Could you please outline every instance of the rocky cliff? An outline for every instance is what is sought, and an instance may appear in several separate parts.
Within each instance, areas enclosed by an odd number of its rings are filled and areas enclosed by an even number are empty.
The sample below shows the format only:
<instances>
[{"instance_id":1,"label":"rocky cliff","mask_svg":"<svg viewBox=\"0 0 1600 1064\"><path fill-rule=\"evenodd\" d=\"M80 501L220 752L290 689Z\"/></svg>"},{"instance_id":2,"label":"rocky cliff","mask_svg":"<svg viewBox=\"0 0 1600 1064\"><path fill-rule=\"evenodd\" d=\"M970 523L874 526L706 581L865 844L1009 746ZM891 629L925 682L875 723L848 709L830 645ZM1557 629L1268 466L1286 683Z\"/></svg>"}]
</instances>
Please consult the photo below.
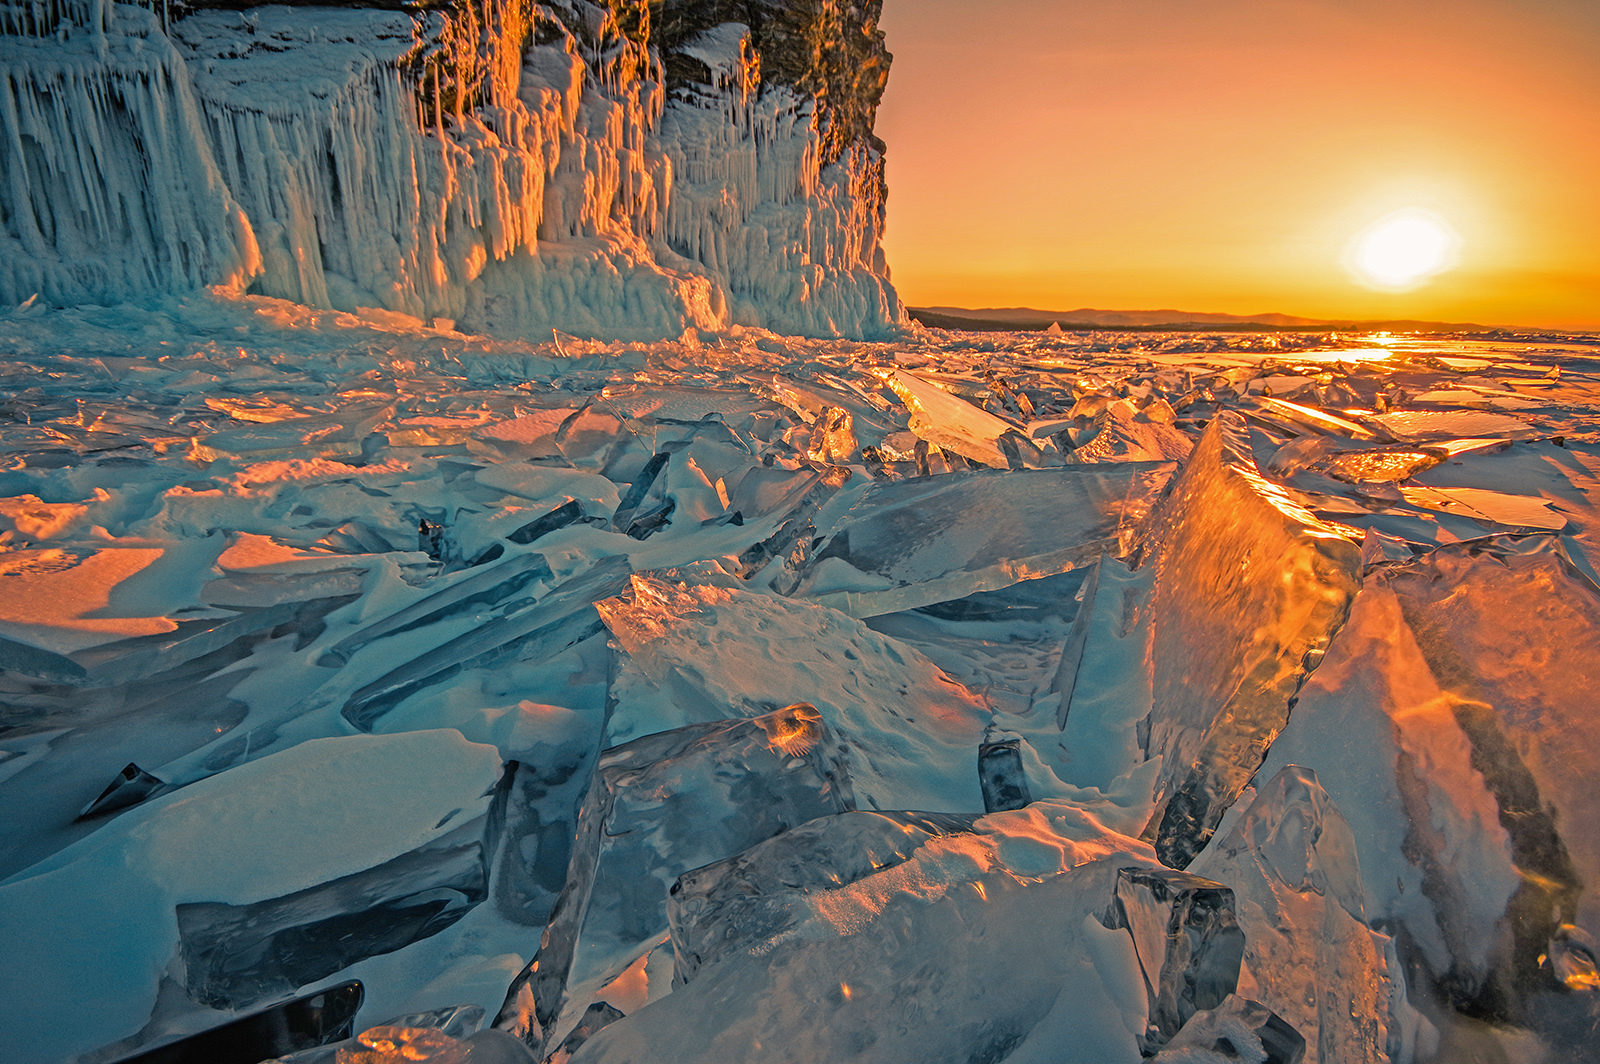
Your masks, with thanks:
<instances>
[{"instance_id":1,"label":"rocky cliff","mask_svg":"<svg viewBox=\"0 0 1600 1064\"><path fill-rule=\"evenodd\" d=\"M120 302L212 283L329 308L373 307L478 330L644 339L741 324L806 335L878 336L904 319L879 245L884 215L883 145L871 133L890 58L875 24L882 0L476 0L360 6L119 5L97 0L23 0L0 10L0 301Z\"/></svg>"}]
</instances>

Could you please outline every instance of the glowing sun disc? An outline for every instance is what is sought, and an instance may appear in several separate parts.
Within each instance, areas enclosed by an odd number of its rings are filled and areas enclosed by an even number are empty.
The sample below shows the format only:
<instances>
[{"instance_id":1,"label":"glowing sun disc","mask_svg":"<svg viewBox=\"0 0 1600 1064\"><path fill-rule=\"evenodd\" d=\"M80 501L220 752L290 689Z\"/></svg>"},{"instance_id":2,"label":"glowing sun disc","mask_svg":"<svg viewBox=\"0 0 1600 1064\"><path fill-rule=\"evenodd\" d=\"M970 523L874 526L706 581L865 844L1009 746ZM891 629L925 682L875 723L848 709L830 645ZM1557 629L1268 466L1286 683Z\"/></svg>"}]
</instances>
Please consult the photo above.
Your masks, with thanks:
<instances>
[{"instance_id":1,"label":"glowing sun disc","mask_svg":"<svg viewBox=\"0 0 1600 1064\"><path fill-rule=\"evenodd\" d=\"M1354 273L1367 284L1380 289L1401 290L1416 287L1454 265L1460 243L1459 235L1438 215L1418 208L1396 212L1379 219L1356 236L1349 249L1347 260Z\"/></svg>"}]
</instances>

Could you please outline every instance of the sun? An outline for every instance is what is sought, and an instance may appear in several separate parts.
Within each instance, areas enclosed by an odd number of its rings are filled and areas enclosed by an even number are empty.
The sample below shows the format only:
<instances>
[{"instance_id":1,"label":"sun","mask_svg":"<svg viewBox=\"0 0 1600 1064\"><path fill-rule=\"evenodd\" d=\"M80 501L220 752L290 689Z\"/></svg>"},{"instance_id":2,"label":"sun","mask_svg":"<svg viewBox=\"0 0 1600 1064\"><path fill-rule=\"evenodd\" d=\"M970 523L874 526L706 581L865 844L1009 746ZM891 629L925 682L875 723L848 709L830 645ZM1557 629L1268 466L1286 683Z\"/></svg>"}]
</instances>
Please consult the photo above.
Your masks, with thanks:
<instances>
[{"instance_id":1,"label":"sun","mask_svg":"<svg viewBox=\"0 0 1600 1064\"><path fill-rule=\"evenodd\" d=\"M1347 264L1358 279L1373 288L1390 291L1403 291L1416 288L1455 265L1461 241L1455 230L1440 216L1430 211L1413 208L1394 212L1372 223L1351 241L1346 256Z\"/></svg>"}]
</instances>

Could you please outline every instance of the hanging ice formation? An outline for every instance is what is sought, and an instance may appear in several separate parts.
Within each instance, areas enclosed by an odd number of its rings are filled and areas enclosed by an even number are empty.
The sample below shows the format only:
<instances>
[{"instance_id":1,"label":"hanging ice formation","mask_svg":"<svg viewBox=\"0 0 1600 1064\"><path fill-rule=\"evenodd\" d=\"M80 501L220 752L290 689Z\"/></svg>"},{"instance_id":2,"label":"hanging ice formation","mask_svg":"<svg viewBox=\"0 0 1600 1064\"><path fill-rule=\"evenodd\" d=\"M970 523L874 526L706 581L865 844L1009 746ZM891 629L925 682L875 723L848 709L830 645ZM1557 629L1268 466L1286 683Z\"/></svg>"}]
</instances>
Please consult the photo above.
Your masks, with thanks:
<instances>
[{"instance_id":1,"label":"hanging ice formation","mask_svg":"<svg viewBox=\"0 0 1600 1064\"><path fill-rule=\"evenodd\" d=\"M878 4L744 5L731 15L682 1L495 0L423 12L338 8L154 11L121 4L37 0L0 9L0 302L113 303L212 283L334 309L369 307L486 330L645 339L742 324L807 335L881 335L903 317L878 243L883 219L882 147L870 130L889 61L875 26Z\"/></svg>"}]
</instances>

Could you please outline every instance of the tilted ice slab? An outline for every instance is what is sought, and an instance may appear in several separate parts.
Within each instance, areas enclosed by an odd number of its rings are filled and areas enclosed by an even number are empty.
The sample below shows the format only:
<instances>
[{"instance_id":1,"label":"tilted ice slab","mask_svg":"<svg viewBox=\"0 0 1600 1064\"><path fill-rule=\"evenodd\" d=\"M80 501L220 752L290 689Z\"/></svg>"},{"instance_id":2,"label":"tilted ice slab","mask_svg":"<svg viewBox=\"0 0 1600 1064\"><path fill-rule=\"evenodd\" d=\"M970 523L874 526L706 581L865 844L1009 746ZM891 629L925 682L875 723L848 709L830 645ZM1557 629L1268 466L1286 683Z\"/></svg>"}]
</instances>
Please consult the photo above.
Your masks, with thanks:
<instances>
[{"instance_id":1,"label":"tilted ice slab","mask_svg":"<svg viewBox=\"0 0 1600 1064\"><path fill-rule=\"evenodd\" d=\"M984 808L976 767L977 749L991 714L979 698L949 678L916 649L873 631L860 622L828 608L727 587L675 584L635 575L631 595L598 604L611 635L637 665L681 707L712 720L736 714L754 716L794 702L811 703L845 743L855 795L865 808L974 812Z\"/></svg>"},{"instance_id":2,"label":"tilted ice slab","mask_svg":"<svg viewBox=\"0 0 1600 1064\"><path fill-rule=\"evenodd\" d=\"M225 544L222 536L172 541L139 541L103 550L88 545L7 552L3 565L8 597L0 607L0 666L20 676L88 688L121 685L160 674L241 640L257 639L281 624L313 619L353 600L361 591L361 573L352 569L303 581L297 591L276 580L274 588L244 586L244 581L204 581Z\"/></svg>"},{"instance_id":3,"label":"tilted ice slab","mask_svg":"<svg viewBox=\"0 0 1600 1064\"><path fill-rule=\"evenodd\" d=\"M359 873L432 843L484 811L502 766L495 748L465 742L455 731L426 731L394 736L354 736L315 740L237 768L132 811L93 834L0 885L0 932L7 944L8 962L0 971L0 994L9 1006L0 1051L7 1059L60 1059L133 1035L151 1018L163 973L176 955L180 936L177 906L201 903L249 906ZM73 934L61 934L62 913L70 913Z\"/></svg>"},{"instance_id":4,"label":"tilted ice slab","mask_svg":"<svg viewBox=\"0 0 1600 1064\"><path fill-rule=\"evenodd\" d=\"M1145 758L1138 727L1151 716L1153 701L1151 673L1147 661L1151 633L1149 602L1155 567L1131 570L1119 560L1103 555L1089 570L1080 591L1080 603L1059 660L1058 668L1044 705L1055 702L1053 718L1039 723L1042 729L1055 724L1067 756L1056 770L1061 777L1075 784L1108 789L1120 777L1140 771L1147 777L1161 765ZM1051 749L1050 735L1035 733L1033 742L1043 749Z\"/></svg>"},{"instance_id":5,"label":"tilted ice slab","mask_svg":"<svg viewBox=\"0 0 1600 1064\"><path fill-rule=\"evenodd\" d=\"M581 808L565 882L535 956L512 984L497 1024L538 1046L566 1033L579 1017L562 1018L564 1010L584 1011L590 996L614 979L666 934L669 889L683 871L720 859L816 817L853 808L848 770L841 745L814 708L799 704L751 719L691 725L634 740L602 752Z\"/></svg>"},{"instance_id":6,"label":"tilted ice slab","mask_svg":"<svg viewBox=\"0 0 1600 1064\"><path fill-rule=\"evenodd\" d=\"M1010 468L1007 456L998 441L1009 433L1020 434L1016 426L979 408L920 376L896 369L880 371L885 385L892 389L911 413L909 429L921 439L985 466L1002 469Z\"/></svg>"},{"instance_id":7,"label":"tilted ice slab","mask_svg":"<svg viewBox=\"0 0 1600 1064\"><path fill-rule=\"evenodd\" d=\"M1377 568L1262 771L1296 760L1314 768L1353 826L1369 919L1396 930L1414 1001L1430 1001L1540 1030L1554 1053L1581 1053L1585 1037L1579 1001L1560 984L1575 971L1558 962L1572 941L1592 940L1595 930L1594 792L1587 769L1596 740L1588 693L1600 651L1592 644L1597 597L1591 585L1564 560L1552 537L1506 537ZM1450 1013L1434 1010L1430 1018L1450 1031Z\"/></svg>"},{"instance_id":8,"label":"tilted ice slab","mask_svg":"<svg viewBox=\"0 0 1600 1064\"><path fill-rule=\"evenodd\" d=\"M1409 565L1392 566L1382 574L1470 752L1472 764L1506 834L1511 860L1522 879L1497 922L1489 952L1488 986L1512 999L1553 988L1537 977L1561 924L1575 924L1591 937L1600 935L1600 903L1592 889L1600 879L1600 797L1593 784L1592 764L1600 749L1600 724L1593 711L1593 692L1600 679L1600 592L1554 549L1527 552L1442 550ZM1514 1016L1529 1005L1515 1003L1504 1007ZM1447 907L1448 898L1435 896L1436 906Z\"/></svg>"},{"instance_id":9,"label":"tilted ice slab","mask_svg":"<svg viewBox=\"0 0 1600 1064\"><path fill-rule=\"evenodd\" d=\"M1105 830L1092 817L1066 804L1039 803L1028 809L983 816L967 831L913 814L847 814L804 826L801 839L786 835L682 880L683 890L724 902L700 932L721 942L718 955L669 994L605 1028L573 1056L577 1062L794 1061L850 1060L896 1062L961 1059L1025 1062L1131 1064L1141 1059L1136 1038L1147 1024L1146 997L1133 940L1126 930L1106 928L1101 921L1122 868L1156 868L1147 845ZM714 924L757 914L747 926ZM873 871L871 855L885 858L885 867Z\"/></svg>"},{"instance_id":10,"label":"tilted ice slab","mask_svg":"<svg viewBox=\"0 0 1600 1064\"><path fill-rule=\"evenodd\" d=\"M684 872L672 886L667 906L674 959L673 986L681 986L692 980L700 969L723 958L747 952L801 924L807 913L794 896L839 888L907 861L932 838L972 832L977 815L852 811L810 821L724 860Z\"/></svg>"},{"instance_id":11,"label":"tilted ice slab","mask_svg":"<svg viewBox=\"0 0 1600 1064\"><path fill-rule=\"evenodd\" d=\"M1157 850L1165 863L1184 867L1202 847L1257 768L1288 718L1299 688L1345 620L1359 582L1360 548L1295 504L1256 473L1242 441L1234 442L1243 422L1225 412L1215 417L1151 518L1143 549L1156 570L1150 597L1153 708L1144 740L1146 756L1163 758L1157 785L1158 813L1153 824Z\"/></svg>"},{"instance_id":12,"label":"tilted ice slab","mask_svg":"<svg viewBox=\"0 0 1600 1064\"><path fill-rule=\"evenodd\" d=\"M339 712L355 728L372 731L377 722L407 699L471 669L502 667L522 660L544 661L598 632L602 621L595 614L595 602L624 588L630 568L625 557L612 556L555 587L535 601L515 600L507 611L394 668L351 694Z\"/></svg>"},{"instance_id":13,"label":"tilted ice slab","mask_svg":"<svg viewBox=\"0 0 1600 1064\"><path fill-rule=\"evenodd\" d=\"M1400 1030L1389 1036L1391 977L1386 958L1387 937L1369 930L1365 922L1356 844L1349 827L1311 770L1288 765L1261 786L1240 818L1190 865L1188 871L1231 887L1245 941L1244 964L1255 987L1249 993L1291 1024L1306 1040L1305 1064L1385 1064L1403 1047Z\"/></svg>"},{"instance_id":14,"label":"tilted ice slab","mask_svg":"<svg viewBox=\"0 0 1600 1064\"><path fill-rule=\"evenodd\" d=\"M1102 553L1121 553L1124 537L1135 527L1170 474L1170 464L1124 463L1112 466L1002 472L974 472L873 484L836 520L831 535L802 572L795 594L861 618L957 599L1093 563Z\"/></svg>"},{"instance_id":15,"label":"tilted ice slab","mask_svg":"<svg viewBox=\"0 0 1600 1064\"><path fill-rule=\"evenodd\" d=\"M1373 580L1356 598L1350 619L1307 684L1291 722L1274 744L1260 773L1276 773L1289 763L1310 767L1351 826L1361 874L1367 918L1403 928L1434 972L1452 971L1466 983L1480 983L1485 975L1496 922L1520 882L1496 806L1473 763L1472 750L1456 722L1451 702L1432 675L1392 591ZM1419 834L1413 826L1419 813L1428 828Z\"/></svg>"},{"instance_id":16,"label":"tilted ice slab","mask_svg":"<svg viewBox=\"0 0 1600 1064\"><path fill-rule=\"evenodd\" d=\"M1374 416L1370 419L1399 438L1411 442L1440 441L1466 437L1498 437L1504 439L1527 439L1537 435L1537 429L1525 421L1503 414L1480 411L1456 410L1400 410Z\"/></svg>"}]
</instances>

